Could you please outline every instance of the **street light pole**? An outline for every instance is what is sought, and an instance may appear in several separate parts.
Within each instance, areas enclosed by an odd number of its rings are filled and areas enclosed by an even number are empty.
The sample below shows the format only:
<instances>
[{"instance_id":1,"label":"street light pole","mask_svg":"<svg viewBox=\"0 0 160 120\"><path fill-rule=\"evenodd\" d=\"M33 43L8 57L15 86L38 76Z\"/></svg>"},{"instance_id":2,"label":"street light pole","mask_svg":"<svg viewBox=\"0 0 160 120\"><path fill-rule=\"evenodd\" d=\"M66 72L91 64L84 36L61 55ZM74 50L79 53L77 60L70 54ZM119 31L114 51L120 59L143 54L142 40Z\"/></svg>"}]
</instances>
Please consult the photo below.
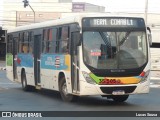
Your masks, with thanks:
<instances>
[{"instance_id":1,"label":"street light pole","mask_svg":"<svg viewBox=\"0 0 160 120\"><path fill-rule=\"evenodd\" d=\"M27 5L28 6L29 6L33 12L34 14L34 24L35 22L35 11L34 10L29 3L29 1L27 0L22 1L24 4L25 9Z\"/></svg>"},{"instance_id":2,"label":"street light pole","mask_svg":"<svg viewBox=\"0 0 160 120\"><path fill-rule=\"evenodd\" d=\"M148 8L148 0L145 0L145 17L146 25L148 21L147 20Z\"/></svg>"},{"instance_id":3,"label":"street light pole","mask_svg":"<svg viewBox=\"0 0 160 120\"><path fill-rule=\"evenodd\" d=\"M31 4L28 4L29 6L32 10L34 14L34 24L35 22L35 13L34 9L29 5Z\"/></svg>"}]
</instances>

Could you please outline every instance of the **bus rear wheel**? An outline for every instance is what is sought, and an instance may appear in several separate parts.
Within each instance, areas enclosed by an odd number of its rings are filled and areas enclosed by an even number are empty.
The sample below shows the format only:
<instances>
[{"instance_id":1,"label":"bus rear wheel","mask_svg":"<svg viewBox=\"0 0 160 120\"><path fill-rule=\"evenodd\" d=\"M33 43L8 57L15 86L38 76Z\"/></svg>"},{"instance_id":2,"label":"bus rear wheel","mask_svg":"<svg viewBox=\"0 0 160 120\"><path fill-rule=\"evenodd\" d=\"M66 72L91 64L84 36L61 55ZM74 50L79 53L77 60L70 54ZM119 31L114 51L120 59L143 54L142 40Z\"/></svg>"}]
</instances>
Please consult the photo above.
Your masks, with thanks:
<instances>
[{"instance_id":1,"label":"bus rear wheel","mask_svg":"<svg viewBox=\"0 0 160 120\"><path fill-rule=\"evenodd\" d=\"M68 102L72 102L77 100L78 96L73 95L68 93L67 90L67 86L66 82L65 77L62 77L60 80L59 85L59 89L61 97L63 100L63 101Z\"/></svg>"},{"instance_id":2,"label":"bus rear wheel","mask_svg":"<svg viewBox=\"0 0 160 120\"><path fill-rule=\"evenodd\" d=\"M22 89L25 91L29 91L33 90L33 87L28 85L27 86L27 81L25 71L23 71L21 77Z\"/></svg>"},{"instance_id":3,"label":"bus rear wheel","mask_svg":"<svg viewBox=\"0 0 160 120\"><path fill-rule=\"evenodd\" d=\"M115 102L123 102L127 100L129 96L130 95L115 95L111 97Z\"/></svg>"}]
</instances>

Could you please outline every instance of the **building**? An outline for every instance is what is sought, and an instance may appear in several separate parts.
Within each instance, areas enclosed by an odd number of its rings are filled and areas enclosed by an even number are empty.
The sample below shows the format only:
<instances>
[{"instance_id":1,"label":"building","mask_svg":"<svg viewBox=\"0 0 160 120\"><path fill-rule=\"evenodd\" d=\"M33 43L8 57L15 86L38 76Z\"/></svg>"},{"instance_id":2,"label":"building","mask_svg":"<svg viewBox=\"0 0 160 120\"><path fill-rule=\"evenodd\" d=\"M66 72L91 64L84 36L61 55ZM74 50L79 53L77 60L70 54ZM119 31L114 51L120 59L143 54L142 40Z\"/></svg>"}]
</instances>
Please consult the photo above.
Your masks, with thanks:
<instances>
[{"instance_id":1,"label":"building","mask_svg":"<svg viewBox=\"0 0 160 120\"><path fill-rule=\"evenodd\" d=\"M72 3L72 0L35 0L29 1L29 3L33 9L34 11L34 13L32 10L28 5L25 9L24 7L24 3L19 1L20 0L5 0L3 4L3 9L5 14L3 15L4 21L4 26L6 29L15 28L13 27L29 24L36 22L41 22L43 21L57 19L63 17L63 15L66 16L71 15L72 17L72 12L76 13L83 12L105 12L105 7L101 6L99 6L87 3ZM35 11L35 15L34 14Z\"/></svg>"},{"instance_id":2,"label":"building","mask_svg":"<svg viewBox=\"0 0 160 120\"><path fill-rule=\"evenodd\" d=\"M22 25L30 24L34 22L34 16L32 9L28 6L25 8L24 9L24 4L22 1L18 0L4 0L3 3L3 7L4 15L3 13L4 24L4 28L9 29L17 26ZM70 12L72 11L72 0L32 0L32 1L30 0L29 3L35 12L36 16L35 14L36 21L35 22L39 22L40 20L38 19L43 19L44 17L44 15L46 20L46 17L47 15L49 20L52 15L54 19L55 18L59 17L59 15L58 13L56 17L55 15L57 14L50 14L51 12L53 13ZM47 14L43 15L44 11Z\"/></svg>"},{"instance_id":3,"label":"building","mask_svg":"<svg viewBox=\"0 0 160 120\"><path fill-rule=\"evenodd\" d=\"M89 3L81 2L75 2L73 3L72 4L72 12L105 12L105 7L101 6L94 5Z\"/></svg>"}]
</instances>

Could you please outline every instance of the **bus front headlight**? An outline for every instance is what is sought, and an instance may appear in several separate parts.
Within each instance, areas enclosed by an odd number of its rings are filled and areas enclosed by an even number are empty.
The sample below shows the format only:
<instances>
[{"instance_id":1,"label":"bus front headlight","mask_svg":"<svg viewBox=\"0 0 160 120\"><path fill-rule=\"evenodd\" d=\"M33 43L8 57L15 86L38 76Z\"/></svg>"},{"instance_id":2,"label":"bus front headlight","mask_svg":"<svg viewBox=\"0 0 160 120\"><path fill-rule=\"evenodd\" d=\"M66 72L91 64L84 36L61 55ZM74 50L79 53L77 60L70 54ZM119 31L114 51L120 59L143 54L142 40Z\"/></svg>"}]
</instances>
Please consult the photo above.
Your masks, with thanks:
<instances>
[{"instance_id":1,"label":"bus front headlight","mask_svg":"<svg viewBox=\"0 0 160 120\"><path fill-rule=\"evenodd\" d=\"M141 83L147 81L148 77L150 73L150 70L149 70L145 72L143 71L140 75L142 78L140 82Z\"/></svg>"},{"instance_id":2,"label":"bus front headlight","mask_svg":"<svg viewBox=\"0 0 160 120\"><path fill-rule=\"evenodd\" d=\"M82 73L86 81L91 84L97 84L95 82L90 76L87 72L83 71L82 72Z\"/></svg>"}]
</instances>

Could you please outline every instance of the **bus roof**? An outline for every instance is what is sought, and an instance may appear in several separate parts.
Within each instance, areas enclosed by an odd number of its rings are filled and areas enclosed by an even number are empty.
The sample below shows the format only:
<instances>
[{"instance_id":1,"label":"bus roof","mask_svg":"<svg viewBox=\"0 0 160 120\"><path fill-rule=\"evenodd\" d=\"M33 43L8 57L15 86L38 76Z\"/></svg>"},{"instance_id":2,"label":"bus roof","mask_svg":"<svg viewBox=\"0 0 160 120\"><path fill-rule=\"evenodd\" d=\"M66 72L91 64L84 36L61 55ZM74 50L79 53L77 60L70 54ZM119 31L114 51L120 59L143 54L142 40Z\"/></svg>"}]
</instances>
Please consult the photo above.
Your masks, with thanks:
<instances>
[{"instance_id":1,"label":"bus roof","mask_svg":"<svg viewBox=\"0 0 160 120\"><path fill-rule=\"evenodd\" d=\"M107 13L82 13L82 14L69 17L65 18L62 18L54 20L47 21L38 23L34 23L29 25L20 26L10 30L8 30L8 33L23 31L28 30L34 29L47 27L66 24L73 23L77 23L75 22L79 23L80 27L81 25L81 19L84 17L129 17L136 18L140 18L142 17L137 17L122 15L111 15Z\"/></svg>"},{"instance_id":2,"label":"bus roof","mask_svg":"<svg viewBox=\"0 0 160 120\"><path fill-rule=\"evenodd\" d=\"M8 33L16 32L21 31L34 29L47 27L59 25L71 23L73 23L77 22L76 18L74 17L69 17L71 18L60 19L52 20L38 23L30 24L31 25L20 26L10 30L8 30Z\"/></svg>"}]
</instances>

